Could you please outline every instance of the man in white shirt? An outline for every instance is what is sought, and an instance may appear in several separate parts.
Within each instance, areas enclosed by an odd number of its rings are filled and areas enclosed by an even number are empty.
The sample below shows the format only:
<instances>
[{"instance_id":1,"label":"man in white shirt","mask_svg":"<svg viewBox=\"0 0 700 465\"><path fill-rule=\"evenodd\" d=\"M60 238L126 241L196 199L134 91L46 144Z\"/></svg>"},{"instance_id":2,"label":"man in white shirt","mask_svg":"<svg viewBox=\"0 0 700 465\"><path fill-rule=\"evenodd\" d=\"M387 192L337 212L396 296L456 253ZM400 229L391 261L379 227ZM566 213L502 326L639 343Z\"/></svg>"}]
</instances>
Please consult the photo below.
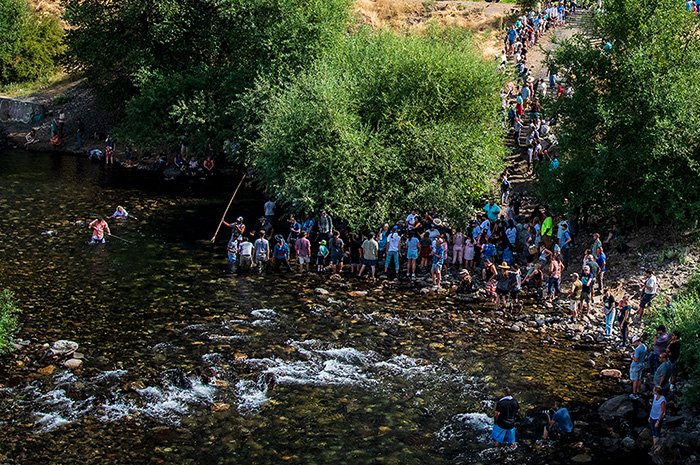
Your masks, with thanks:
<instances>
[{"instance_id":1,"label":"man in white shirt","mask_svg":"<svg viewBox=\"0 0 700 465\"><path fill-rule=\"evenodd\" d=\"M407 216L406 220L407 228L409 231L415 229L417 221L418 215L417 215L415 210L412 210L410 214Z\"/></svg>"},{"instance_id":2,"label":"man in white shirt","mask_svg":"<svg viewBox=\"0 0 700 465\"><path fill-rule=\"evenodd\" d=\"M249 270L252 264L252 256L253 244L249 242L247 238L243 236L239 245L239 270Z\"/></svg>"},{"instance_id":3,"label":"man in white shirt","mask_svg":"<svg viewBox=\"0 0 700 465\"><path fill-rule=\"evenodd\" d=\"M644 314L644 309L651 304L652 299L654 298L658 290L657 279L651 269L645 269L646 279L639 282L642 287L642 295L639 306L639 311L638 316L641 320Z\"/></svg>"},{"instance_id":4,"label":"man in white shirt","mask_svg":"<svg viewBox=\"0 0 700 465\"><path fill-rule=\"evenodd\" d=\"M385 265L385 274L387 273L390 262L394 259L395 265L395 269L398 277L399 267L399 246L401 237L398 233L398 227L394 226L391 233L387 236L387 255Z\"/></svg>"}]
</instances>

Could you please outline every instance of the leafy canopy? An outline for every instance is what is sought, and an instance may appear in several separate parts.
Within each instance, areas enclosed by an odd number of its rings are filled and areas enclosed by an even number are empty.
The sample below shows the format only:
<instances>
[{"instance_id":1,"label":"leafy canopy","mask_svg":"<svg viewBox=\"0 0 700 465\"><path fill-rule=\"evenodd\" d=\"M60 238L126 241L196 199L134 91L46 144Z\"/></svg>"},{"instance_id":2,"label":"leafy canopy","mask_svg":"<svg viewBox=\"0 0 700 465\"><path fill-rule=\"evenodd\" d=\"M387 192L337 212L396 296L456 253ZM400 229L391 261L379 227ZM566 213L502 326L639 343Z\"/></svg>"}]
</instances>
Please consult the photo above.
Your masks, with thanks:
<instances>
[{"instance_id":1,"label":"leafy canopy","mask_svg":"<svg viewBox=\"0 0 700 465\"><path fill-rule=\"evenodd\" d=\"M698 142L700 135L700 106L694 104L700 92L700 36L697 18L676 0L607 0L605 13L597 15L591 36L612 44L612 50L607 54L582 35L562 43L555 51L554 61L575 91L573 98L560 101L558 110L561 121L559 132L561 168L551 172L543 171L539 189L546 199L562 208L565 197L570 208L578 207L603 213L619 208L628 220L660 222L671 221L680 226L692 226L700 213L700 191L697 187L700 157Z\"/></svg>"},{"instance_id":2,"label":"leafy canopy","mask_svg":"<svg viewBox=\"0 0 700 465\"><path fill-rule=\"evenodd\" d=\"M487 192L489 179L504 166L504 150L501 131L496 119L502 76L474 53L469 33L455 29L443 30L433 28L424 36L412 34L402 38L390 32L363 29L346 37L310 68L296 77L272 98L266 110L249 160L258 181L265 188L279 195L281 201L300 210L324 207L355 225L376 223L396 218L414 208L425 209L434 206L455 219L464 219L468 213L465 208Z\"/></svg>"},{"instance_id":3,"label":"leafy canopy","mask_svg":"<svg viewBox=\"0 0 700 465\"><path fill-rule=\"evenodd\" d=\"M35 80L49 75L57 70L58 59L64 50L63 41L63 32L56 18L49 15L40 16L33 11L26 0L0 0L0 84L5 84Z\"/></svg>"}]
</instances>

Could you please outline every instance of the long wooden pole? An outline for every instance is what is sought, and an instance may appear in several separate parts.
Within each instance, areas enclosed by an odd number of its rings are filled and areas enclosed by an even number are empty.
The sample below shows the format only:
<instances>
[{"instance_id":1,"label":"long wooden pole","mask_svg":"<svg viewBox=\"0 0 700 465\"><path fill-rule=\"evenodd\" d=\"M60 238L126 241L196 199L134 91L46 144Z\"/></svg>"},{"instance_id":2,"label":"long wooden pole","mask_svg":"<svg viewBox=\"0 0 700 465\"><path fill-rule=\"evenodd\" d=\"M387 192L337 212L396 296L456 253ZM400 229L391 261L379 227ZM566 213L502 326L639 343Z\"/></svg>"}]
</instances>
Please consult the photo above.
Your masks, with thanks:
<instances>
[{"instance_id":1,"label":"long wooden pole","mask_svg":"<svg viewBox=\"0 0 700 465\"><path fill-rule=\"evenodd\" d=\"M222 217L214 235L211 240L211 243L214 243L220 229L220 228L224 221L226 215L231 205L233 200L236 195L246 176L245 172L242 178L234 192Z\"/></svg>"}]
</instances>

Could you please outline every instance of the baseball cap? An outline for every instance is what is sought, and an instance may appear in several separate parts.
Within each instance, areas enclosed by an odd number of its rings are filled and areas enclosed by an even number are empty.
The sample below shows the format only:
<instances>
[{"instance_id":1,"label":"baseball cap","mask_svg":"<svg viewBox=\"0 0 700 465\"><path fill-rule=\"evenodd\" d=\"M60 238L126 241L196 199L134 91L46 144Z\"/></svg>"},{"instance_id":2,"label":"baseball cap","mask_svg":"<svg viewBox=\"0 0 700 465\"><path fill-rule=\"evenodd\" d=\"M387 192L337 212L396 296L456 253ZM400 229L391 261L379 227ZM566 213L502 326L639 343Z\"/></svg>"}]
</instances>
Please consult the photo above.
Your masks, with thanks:
<instances>
[{"instance_id":1,"label":"baseball cap","mask_svg":"<svg viewBox=\"0 0 700 465\"><path fill-rule=\"evenodd\" d=\"M635 342L641 341L641 337L638 335L636 336L634 336L632 340L633 344Z\"/></svg>"},{"instance_id":2,"label":"baseball cap","mask_svg":"<svg viewBox=\"0 0 700 465\"><path fill-rule=\"evenodd\" d=\"M238 216L237 221L243 221L244 220L243 217L239 217Z\"/></svg>"}]
</instances>

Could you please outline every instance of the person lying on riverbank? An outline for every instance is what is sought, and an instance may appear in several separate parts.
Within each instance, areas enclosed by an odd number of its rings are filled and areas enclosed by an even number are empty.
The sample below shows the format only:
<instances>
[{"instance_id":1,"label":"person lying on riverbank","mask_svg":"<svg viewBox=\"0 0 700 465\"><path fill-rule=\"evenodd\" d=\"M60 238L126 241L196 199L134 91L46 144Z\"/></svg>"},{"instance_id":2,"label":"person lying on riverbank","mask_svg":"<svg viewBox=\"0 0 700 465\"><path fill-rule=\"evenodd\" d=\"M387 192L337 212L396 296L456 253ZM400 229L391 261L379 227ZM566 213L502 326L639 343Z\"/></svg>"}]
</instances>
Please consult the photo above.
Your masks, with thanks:
<instances>
[{"instance_id":1,"label":"person lying on riverbank","mask_svg":"<svg viewBox=\"0 0 700 465\"><path fill-rule=\"evenodd\" d=\"M105 243L104 235L105 231L107 232L107 235L111 235L109 227L104 218L98 217L89 224L89 227L92 228L92 236L90 242L91 244L98 243Z\"/></svg>"},{"instance_id":2,"label":"person lying on riverbank","mask_svg":"<svg viewBox=\"0 0 700 465\"><path fill-rule=\"evenodd\" d=\"M36 133L36 129L32 127L32 130L28 133L25 136L26 143L24 145L25 150L28 146L33 144L39 142L39 139Z\"/></svg>"}]
</instances>

